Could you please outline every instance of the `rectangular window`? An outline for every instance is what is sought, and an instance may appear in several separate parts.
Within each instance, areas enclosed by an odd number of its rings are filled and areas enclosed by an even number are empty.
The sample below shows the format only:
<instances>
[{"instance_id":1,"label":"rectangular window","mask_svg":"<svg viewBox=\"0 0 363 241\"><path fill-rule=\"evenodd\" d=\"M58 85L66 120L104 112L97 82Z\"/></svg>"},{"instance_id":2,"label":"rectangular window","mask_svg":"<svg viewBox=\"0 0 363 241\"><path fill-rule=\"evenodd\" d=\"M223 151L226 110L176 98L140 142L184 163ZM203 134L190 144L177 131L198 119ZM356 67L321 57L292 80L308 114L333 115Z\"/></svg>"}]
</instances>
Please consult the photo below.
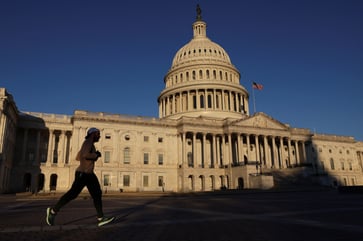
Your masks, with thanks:
<instances>
[{"instance_id":1,"label":"rectangular window","mask_svg":"<svg viewBox=\"0 0 363 241\"><path fill-rule=\"evenodd\" d=\"M110 175L109 174L105 174L103 177L103 186L110 186L111 185L110 180Z\"/></svg>"},{"instance_id":2,"label":"rectangular window","mask_svg":"<svg viewBox=\"0 0 363 241\"><path fill-rule=\"evenodd\" d=\"M123 178L123 186L125 187L129 187L130 185L130 176L128 175L124 175Z\"/></svg>"},{"instance_id":3,"label":"rectangular window","mask_svg":"<svg viewBox=\"0 0 363 241\"><path fill-rule=\"evenodd\" d=\"M352 163L349 163L349 170L352 170Z\"/></svg>"},{"instance_id":4,"label":"rectangular window","mask_svg":"<svg viewBox=\"0 0 363 241\"><path fill-rule=\"evenodd\" d=\"M335 170L334 160L332 159L330 159L330 162L331 170Z\"/></svg>"},{"instance_id":5,"label":"rectangular window","mask_svg":"<svg viewBox=\"0 0 363 241\"><path fill-rule=\"evenodd\" d=\"M164 185L163 176L158 176L158 185L159 187L163 187Z\"/></svg>"},{"instance_id":6,"label":"rectangular window","mask_svg":"<svg viewBox=\"0 0 363 241\"><path fill-rule=\"evenodd\" d=\"M209 93L208 98L208 108L212 108L212 97Z\"/></svg>"},{"instance_id":7,"label":"rectangular window","mask_svg":"<svg viewBox=\"0 0 363 241\"><path fill-rule=\"evenodd\" d=\"M143 185L144 187L148 187L149 186L149 182L147 181L149 181L148 176L143 176Z\"/></svg>"},{"instance_id":8,"label":"rectangular window","mask_svg":"<svg viewBox=\"0 0 363 241\"><path fill-rule=\"evenodd\" d=\"M144 164L149 164L149 153L144 153Z\"/></svg>"},{"instance_id":9,"label":"rectangular window","mask_svg":"<svg viewBox=\"0 0 363 241\"><path fill-rule=\"evenodd\" d=\"M160 153L158 155L158 163L159 165L163 165L163 155L164 154Z\"/></svg>"},{"instance_id":10,"label":"rectangular window","mask_svg":"<svg viewBox=\"0 0 363 241\"><path fill-rule=\"evenodd\" d=\"M124 164L130 164L130 148L126 147L125 149L124 147L124 154L123 152L124 156Z\"/></svg>"},{"instance_id":11,"label":"rectangular window","mask_svg":"<svg viewBox=\"0 0 363 241\"><path fill-rule=\"evenodd\" d=\"M161 137L159 137L158 140L159 143L162 143L163 142L163 138Z\"/></svg>"},{"instance_id":12,"label":"rectangular window","mask_svg":"<svg viewBox=\"0 0 363 241\"><path fill-rule=\"evenodd\" d=\"M341 169L344 170L345 170L344 163L345 162L341 162Z\"/></svg>"},{"instance_id":13,"label":"rectangular window","mask_svg":"<svg viewBox=\"0 0 363 241\"><path fill-rule=\"evenodd\" d=\"M144 142L148 142L149 140L149 136L144 136Z\"/></svg>"},{"instance_id":14,"label":"rectangular window","mask_svg":"<svg viewBox=\"0 0 363 241\"><path fill-rule=\"evenodd\" d=\"M104 156L104 163L110 163L111 156L111 152L109 151L105 151Z\"/></svg>"},{"instance_id":15,"label":"rectangular window","mask_svg":"<svg viewBox=\"0 0 363 241\"><path fill-rule=\"evenodd\" d=\"M105 139L111 139L111 134L106 134L105 137Z\"/></svg>"}]
</instances>

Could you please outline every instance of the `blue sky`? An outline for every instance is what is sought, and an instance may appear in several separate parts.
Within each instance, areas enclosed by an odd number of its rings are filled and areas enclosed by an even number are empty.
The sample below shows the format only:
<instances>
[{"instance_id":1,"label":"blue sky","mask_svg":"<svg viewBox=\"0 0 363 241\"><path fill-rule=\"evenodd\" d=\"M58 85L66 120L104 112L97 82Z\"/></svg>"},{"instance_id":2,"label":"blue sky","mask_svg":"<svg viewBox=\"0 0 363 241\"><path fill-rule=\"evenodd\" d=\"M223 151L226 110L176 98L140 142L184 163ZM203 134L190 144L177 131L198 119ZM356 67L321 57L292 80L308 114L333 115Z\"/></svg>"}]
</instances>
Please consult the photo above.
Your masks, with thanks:
<instances>
[{"instance_id":1,"label":"blue sky","mask_svg":"<svg viewBox=\"0 0 363 241\"><path fill-rule=\"evenodd\" d=\"M192 25L196 16L196 3L201 4L203 20L207 23L207 34L210 39L223 47L241 74L241 83L250 93L250 112L254 113L251 80L264 85L263 91L254 91L257 112L264 112L277 120L298 128L307 128L318 133L351 136L363 141L362 113L363 65L363 1L353 0L178 0L67 1L33 1L1 0L0 5L0 87L5 87L13 96L20 111L28 111L71 115L76 110L83 110L121 114L158 117L157 98L164 87L163 79L170 67L175 53L192 38Z\"/></svg>"}]
</instances>

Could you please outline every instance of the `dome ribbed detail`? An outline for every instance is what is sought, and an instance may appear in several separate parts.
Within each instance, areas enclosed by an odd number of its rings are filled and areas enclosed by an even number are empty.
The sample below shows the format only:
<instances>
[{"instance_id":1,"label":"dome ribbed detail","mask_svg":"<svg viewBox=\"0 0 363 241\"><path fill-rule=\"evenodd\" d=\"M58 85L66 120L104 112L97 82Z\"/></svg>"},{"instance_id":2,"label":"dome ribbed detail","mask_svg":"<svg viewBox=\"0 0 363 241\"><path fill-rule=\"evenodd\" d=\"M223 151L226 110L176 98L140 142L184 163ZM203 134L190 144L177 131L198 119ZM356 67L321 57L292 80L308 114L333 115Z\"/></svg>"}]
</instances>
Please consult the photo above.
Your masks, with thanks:
<instances>
[{"instance_id":1,"label":"dome ribbed detail","mask_svg":"<svg viewBox=\"0 0 363 241\"><path fill-rule=\"evenodd\" d=\"M185 44L182 48L178 50L174 57L172 64L171 70L175 68L181 67L185 65L191 64L195 64L199 61L204 63L209 60L218 63L223 63L228 65L232 65L229 56L225 50L221 46L214 42L209 39L206 35L206 23L202 21L198 21L193 24L194 37L189 43Z\"/></svg>"}]
</instances>

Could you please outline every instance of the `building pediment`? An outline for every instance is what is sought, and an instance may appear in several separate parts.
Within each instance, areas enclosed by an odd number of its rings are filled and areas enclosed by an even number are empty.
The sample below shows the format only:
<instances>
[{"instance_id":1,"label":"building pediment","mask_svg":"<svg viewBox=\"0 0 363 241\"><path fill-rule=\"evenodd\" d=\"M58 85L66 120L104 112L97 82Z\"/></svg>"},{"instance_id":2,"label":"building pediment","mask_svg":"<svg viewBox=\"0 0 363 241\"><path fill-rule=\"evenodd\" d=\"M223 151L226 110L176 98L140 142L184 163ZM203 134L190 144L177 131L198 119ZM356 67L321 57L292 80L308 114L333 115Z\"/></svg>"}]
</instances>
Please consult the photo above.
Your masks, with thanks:
<instances>
[{"instance_id":1,"label":"building pediment","mask_svg":"<svg viewBox=\"0 0 363 241\"><path fill-rule=\"evenodd\" d=\"M261 128L271 129L280 130L284 130L284 131L289 129L289 126L278 121L267 115L263 113L257 113L245 119L241 119L233 123L232 126L236 127L240 127Z\"/></svg>"}]
</instances>

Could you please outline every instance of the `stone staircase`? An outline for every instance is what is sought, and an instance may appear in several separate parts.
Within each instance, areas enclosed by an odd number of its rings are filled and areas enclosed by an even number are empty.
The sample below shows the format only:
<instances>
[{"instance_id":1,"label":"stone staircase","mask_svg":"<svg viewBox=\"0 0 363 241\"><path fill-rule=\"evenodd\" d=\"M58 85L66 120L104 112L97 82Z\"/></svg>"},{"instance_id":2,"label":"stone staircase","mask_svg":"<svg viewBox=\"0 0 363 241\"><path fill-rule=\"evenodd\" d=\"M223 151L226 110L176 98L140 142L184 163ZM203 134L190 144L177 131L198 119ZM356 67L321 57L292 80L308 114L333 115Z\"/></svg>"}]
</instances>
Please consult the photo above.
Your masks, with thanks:
<instances>
[{"instance_id":1,"label":"stone staircase","mask_svg":"<svg viewBox=\"0 0 363 241\"><path fill-rule=\"evenodd\" d=\"M271 170L271 173L274 178L274 189L295 189L308 188L321 187L318 183L314 182L314 180L312 176L312 169L308 167L294 167L296 168L292 168L277 170Z\"/></svg>"}]
</instances>

